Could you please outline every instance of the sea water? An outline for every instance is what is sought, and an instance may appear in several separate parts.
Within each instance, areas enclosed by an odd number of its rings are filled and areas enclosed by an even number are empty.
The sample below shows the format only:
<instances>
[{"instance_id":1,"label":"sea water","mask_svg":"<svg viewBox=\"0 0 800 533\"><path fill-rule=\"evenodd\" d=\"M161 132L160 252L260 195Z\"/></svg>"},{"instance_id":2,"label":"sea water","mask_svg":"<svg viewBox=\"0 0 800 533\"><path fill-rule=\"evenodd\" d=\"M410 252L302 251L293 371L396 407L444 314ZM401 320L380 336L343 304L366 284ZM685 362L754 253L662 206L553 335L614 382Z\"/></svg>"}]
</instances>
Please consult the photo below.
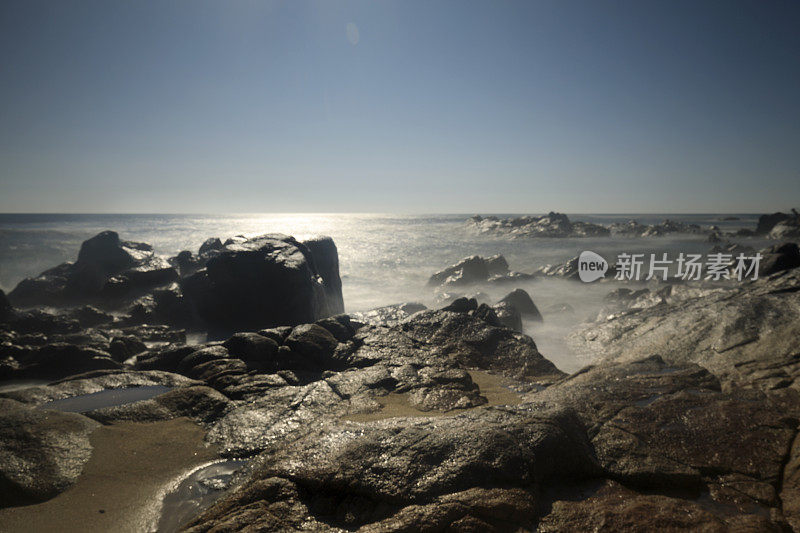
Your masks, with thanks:
<instances>
[{"instance_id":1,"label":"sea water","mask_svg":"<svg viewBox=\"0 0 800 533\"><path fill-rule=\"evenodd\" d=\"M304 214L199 215L3 214L0 218L0 286L8 292L21 280L65 261L75 260L82 241L104 230L116 230L122 239L147 242L161 255L172 256L185 249L195 253L202 242L210 237L252 236L265 233L284 233L302 239L317 235L331 235L338 248L346 311L353 312L408 301L418 301L431 307L442 302L426 283L431 274L467 256L504 254L512 270L529 273L544 265L561 263L586 250L593 250L613 262L618 253L707 253L712 246L705 235L673 235L661 237L540 238L511 239L503 236L476 235L466 227L467 215ZM595 316L601 305L603 296L614 287L606 283L583 284L573 281L546 279L511 285L489 286L452 291L466 293L480 290L491 303L516 287L527 290L545 317L544 325L526 324L526 332L533 336L542 352L565 371L575 370L590 360L593 354L577 354L569 352L562 341L565 334L576 325ZM726 231L756 227L757 215L578 215L569 215L571 220L608 224L633 219L643 224L657 223L667 219L709 227L715 225ZM575 311L567 314L547 311L564 303ZM758 248L768 243L757 239L739 239L742 243Z\"/></svg>"}]
</instances>

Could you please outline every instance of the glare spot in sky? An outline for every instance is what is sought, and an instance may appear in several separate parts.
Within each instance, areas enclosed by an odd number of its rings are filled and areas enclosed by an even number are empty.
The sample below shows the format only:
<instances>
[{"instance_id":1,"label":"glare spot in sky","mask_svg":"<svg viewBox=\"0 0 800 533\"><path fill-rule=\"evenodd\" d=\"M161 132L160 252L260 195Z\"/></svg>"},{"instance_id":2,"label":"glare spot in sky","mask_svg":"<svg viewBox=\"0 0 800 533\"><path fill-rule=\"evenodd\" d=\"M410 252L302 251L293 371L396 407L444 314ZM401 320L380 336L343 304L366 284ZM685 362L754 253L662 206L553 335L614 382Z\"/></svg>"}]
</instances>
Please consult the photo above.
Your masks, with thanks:
<instances>
[{"instance_id":1,"label":"glare spot in sky","mask_svg":"<svg viewBox=\"0 0 800 533\"><path fill-rule=\"evenodd\" d=\"M349 22L346 26L346 35L349 42L353 45L357 45L359 41L359 31L357 26L354 22Z\"/></svg>"}]
</instances>

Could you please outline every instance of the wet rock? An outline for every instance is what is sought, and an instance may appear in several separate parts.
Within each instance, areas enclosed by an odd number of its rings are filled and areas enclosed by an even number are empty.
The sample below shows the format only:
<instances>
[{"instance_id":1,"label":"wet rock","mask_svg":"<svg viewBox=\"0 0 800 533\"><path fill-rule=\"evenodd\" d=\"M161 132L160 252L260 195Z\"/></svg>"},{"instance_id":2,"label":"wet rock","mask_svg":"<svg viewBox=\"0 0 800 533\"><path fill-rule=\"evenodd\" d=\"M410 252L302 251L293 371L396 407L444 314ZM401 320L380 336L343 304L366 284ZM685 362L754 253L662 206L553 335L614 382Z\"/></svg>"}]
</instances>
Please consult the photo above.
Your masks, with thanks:
<instances>
[{"instance_id":1,"label":"wet rock","mask_svg":"<svg viewBox=\"0 0 800 533\"><path fill-rule=\"evenodd\" d=\"M294 353L303 358L313 362L316 366L322 369L329 369L336 365L333 359L334 354L338 345L337 339L326 329L316 324L304 324L294 328L285 341L285 345Z\"/></svg>"},{"instance_id":2,"label":"wet rock","mask_svg":"<svg viewBox=\"0 0 800 533\"><path fill-rule=\"evenodd\" d=\"M759 276L766 276L783 270L787 270L800 267L800 249L796 243L786 243L771 247L761 251L762 257L759 266Z\"/></svg>"},{"instance_id":3,"label":"wet rock","mask_svg":"<svg viewBox=\"0 0 800 533\"><path fill-rule=\"evenodd\" d=\"M783 461L796 432L797 421L779 412L761 392L725 394L711 391L698 392L682 391L668 397L657 399L646 405L627 407L614 416L600 430L592 440L600 462L614 478L639 486L653 488L676 487L700 487L703 475L741 474L755 480L777 485L782 473Z\"/></svg>"},{"instance_id":4,"label":"wet rock","mask_svg":"<svg viewBox=\"0 0 800 533\"><path fill-rule=\"evenodd\" d=\"M500 300L500 303L507 303L518 311L520 315L528 319L539 322L543 320L541 314L528 293L524 290L518 288L513 291Z\"/></svg>"},{"instance_id":5,"label":"wet rock","mask_svg":"<svg viewBox=\"0 0 800 533\"><path fill-rule=\"evenodd\" d=\"M486 259L478 255L469 257L463 259L456 264L432 275L428 282L429 286L449 285L452 286L471 284L486 281L490 274ZM496 260L494 265L497 266Z\"/></svg>"},{"instance_id":6,"label":"wet rock","mask_svg":"<svg viewBox=\"0 0 800 533\"><path fill-rule=\"evenodd\" d=\"M113 315L103 312L92 306L87 305L72 310L67 314L71 318L77 320L81 327L87 328L94 327L104 324L110 324L114 319Z\"/></svg>"},{"instance_id":7,"label":"wet rock","mask_svg":"<svg viewBox=\"0 0 800 533\"><path fill-rule=\"evenodd\" d=\"M198 348L193 346L169 346L152 350L138 355L136 360L135 367L138 370L158 370L172 372L176 372L181 361L189 355L198 350Z\"/></svg>"},{"instance_id":8,"label":"wet rock","mask_svg":"<svg viewBox=\"0 0 800 533\"><path fill-rule=\"evenodd\" d=\"M320 424L290 446L271 445L262 457L262 466L250 482L192 522L198 527L208 519L217 524L233 519L242 501L248 501L256 508L267 506L277 498L274 491L263 492L265 484L277 479L290 480L281 491L286 501L283 527L307 519L320 520L330 525L352 529L374 522L376 527L390 528L390 524L467 523L472 517L488 523L530 523L533 504L527 492L555 477L561 480L580 479L596 475L598 470L582 427L569 411L546 409L496 409L488 408L446 418L401 418L364 424ZM246 522L252 527L265 527L276 517L268 512L248 516ZM416 512L414 506L430 505L425 514ZM458 509L454 516L445 510ZM486 486L506 488L493 491ZM420 514L431 517L426 523Z\"/></svg>"},{"instance_id":9,"label":"wet rock","mask_svg":"<svg viewBox=\"0 0 800 533\"><path fill-rule=\"evenodd\" d=\"M478 307L478 301L474 298L461 297L457 298L447 306L442 308L442 310L454 312L459 313L467 313L471 311L475 311Z\"/></svg>"},{"instance_id":10,"label":"wet rock","mask_svg":"<svg viewBox=\"0 0 800 533\"><path fill-rule=\"evenodd\" d=\"M355 328L351 322L349 315L341 314L318 321L317 324L327 330L340 342L346 342L352 338L355 333Z\"/></svg>"},{"instance_id":11,"label":"wet rock","mask_svg":"<svg viewBox=\"0 0 800 533\"><path fill-rule=\"evenodd\" d=\"M517 308L505 302L502 302L491 307L500 325L511 329L518 332L523 332L522 317Z\"/></svg>"},{"instance_id":12,"label":"wet rock","mask_svg":"<svg viewBox=\"0 0 800 533\"><path fill-rule=\"evenodd\" d=\"M344 312L342 289L339 267L338 250L333 240L329 237L317 237L301 242L309 251L314 263L315 270L321 278L325 289L328 305L327 314L340 314Z\"/></svg>"},{"instance_id":13,"label":"wet rock","mask_svg":"<svg viewBox=\"0 0 800 533\"><path fill-rule=\"evenodd\" d=\"M214 237L205 240L201 245L198 252L200 256L204 256L209 254L211 252L218 251L222 251L224 248L223 244L219 238Z\"/></svg>"},{"instance_id":14,"label":"wet rock","mask_svg":"<svg viewBox=\"0 0 800 533\"><path fill-rule=\"evenodd\" d=\"M797 217L791 220L782 222L775 225L769 234L769 238L777 240L790 239L796 239L800 238L800 217Z\"/></svg>"},{"instance_id":15,"label":"wet rock","mask_svg":"<svg viewBox=\"0 0 800 533\"><path fill-rule=\"evenodd\" d=\"M174 373L159 371L105 370L98 370L68 377L51 383L47 385L38 386L2 393L0 396L9 398L24 403L34 405L41 405L48 402L101 392L107 390L157 386L168 387L183 387L202 384L202 383Z\"/></svg>"},{"instance_id":16,"label":"wet rock","mask_svg":"<svg viewBox=\"0 0 800 533\"><path fill-rule=\"evenodd\" d=\"M223 343L223 345L231 355L241 359L246 362L251 362L256 365L269 360L274 357L278 349L278 343L274 340L259 333L247 332L235 334Z\"/></svg>"},{"instance_id":17,"label":"wet rock","mask_svg":"<svg viewBox=\"0 0 800 533\"><path fill-rule=\"evenodd\" d=\"M769 234L772 229L779 223L791 220L795 217L794 213L791 214L776 212L777 213L761 215L759 218L755 233L758 235L764 235Z\"/></svg>"},{"instance_id":18,"label":"wet rock","mask_svg":"<svg viewBox=\"0 0 800 533\"><path fill-rule=\"evenodd\" d=\"M13 309L4 292L0 288L0 321L4 321L8 319L13 316Z\"/></svg>"},{"instance_id":19,"label":"wet rock","mask_svg":"<svg viewBox=\"0 0 800 533\"><path fill-rule=\"evenodd\" d=\"M477 215L470 218L466 223L468 230L480 234L508 236L513 238L542 237L559 238L574 237L604 236L609 234L609 229L597 224L569 220L566 214L551 212L544 216L526 216L503 219L494 216L484 217Z\"/></svg>"},{"instance_id":20,"label":"wet rock","mask_svg":"<svg viewBox=\"0 0 800 533\"><path fill-rule=\"evenodd\" d=\"M108 351L113 359L119 362L123 362L130 358L147 350L147 346L136 337L131 335L126 335L115 337L111 340Z\"/></svg>"},{"instance_id":21,"label":"wet rock","mask_svg":"<svg viewBox=\"0 0 800 533\"><path fill-rule=\"evenodd\" d=\"M272 328L261 330L258 333L273 340L278 344L282 344L286 338L291 332L293 328L290 326L282 326L280 327Z\"/></svg>"},{"instance_id":22,"label":"wet rock","mask_svg":"<svg viewBox=\"0 0 800 533\"><path fill-rule=\"evenodd\" d=\"M462 313L439 310L418 313L401 323L401 330L415 340L433 346L448 359L456 362L466 368L475 367L506 372L513 377L550 380L563 375L554 365L539 353L533 340L529 337L506 328L492 326L478 318Z\"/></svg>"},{"instance_id":23,"label":"wet rock","mask_svg":"<svg viewBox=\"0 0 800 533\"><path fill-rule=\"evenodd\" d=\"M340 312L343 307L342 301L331 297L341 280L324 280L316 269L312 252L293 238L281 235L265 235L251 239L237 239L225 244L224 249L208 261L205 268L181 281L182 292L206 325L212 338L224 338L238 331L253 331L280 325L293 325L312 322ZM322 262L330 267L331 261L329 257Z\"/></svg>"},{"instance_id":24,"label":"wet rock","mask_svg":"<svg viewBox=\"0 0 800 533\"><path fill-rule=\"evenodd\" d=\"M23 352L18 359L20 367L14 374L14 379L57 379L72 375L94 370L111 369L118 369L121 365L112 359L109 353L92 348L62 343L54 343L32 348Z\"/></svg>"},{"instance_id":25,"label":"wet rock","mask_svg":"<svg viewBox=\"0 0 800 533\"><path fill-rule=\"evenodd\" d=\"M427 309L425 305L415 302L404 303L381 307L365 312L357 312L349 314L353 320L368 324L379 325L394 325L409 317L415 313Z\"/></svg>"},{"instance_id":26,"label":"wet rock","mask_svg":"<svg viewBox=\"0 0 800 533\"><path fill-rule=\"evenodd\" d=\"M495 276L504 275L509 272L509 266L504 256L498 254L490 257L485 260L486 265L490 276Z\"/></svg>"},{"instance_id":27,"label":"wet rock","mask_svg":"<svg viewBox=\"0 0 800 533\"><path fill-rule=\"evenodd\" d=\"M601 315L597 322L580 327L568 340L577 349L618 361L630 361L656 353L670 364L697 363L708 369L726 383L773 386L777 383L771 379L764 380L756 371L772 365L781 369L790 385L800 374L800 370L787 362L797 353L796 345L789 340L800 334L800 269L793 269L749 283L734 283L728 286L709 288L687 285L672 285L668 293L636 300L623 310Z\"/></svg>"},{"instance_id":28,"label":"wet rock","mask_svg":"<svg viewBox=\"0 0 800 533\"><path fill-rule=\"evenodd\" d=\"M155 256L148 244L120 240L118 234L112 231L105 231L82 243L76 263L65 263L44 272L35 278L24 279L9 295L9 299L18 306L51 305L58 306L89 301L97 301L111 307L118 307L124 300L140 292L177 280L177 272L165 261Z\"/></svg>"},{"instance_id":29,"label":"wet rock","mask_svg":"<svg viewBox=\"0 0 800 533\"><path fill-rule=\"evenodd\" d=\"M99 424L81 415L32 409L12 400L0 399L0 501L2 506L23 505L44 501L64 491L76 481L92 452L89 436Z\"/></svg>"},{"instance_id":30,"label":"wet rock","mask_svg":"<svg viewBox=\"0 0 800 533\"><path fill-rule=\"evenodd\" d=\"M615 482L606 482L587 494L579 493L554 502L550 511L539 523L537 531L543 532L574 531L632 531L639 530L670 531L691 530L722 533L731 530L732 526L745 526L741 516L734 512L726 513L721 506L706 508L696 501L655 494L639 494ZM762 527L770 524L767 519L760 516L761 520L753 530L770 530ZM734 518L729 525L724 518Z\"/></svg>"},{"instance_id":31,"label":"wet rock","mask_svg":"<svg viewBox=\"0 0 800 533\"><path fill-rule=\"evenodd\" d=\"M172 419L179 417L187 417L199 423L210 424L219 419L231 407L230 400L217 391L207 386L187 386L174 389L150 399L128 404L89 411L86 416L105 424L120 421L149 422Z\"/></svg>"}]
</instances>

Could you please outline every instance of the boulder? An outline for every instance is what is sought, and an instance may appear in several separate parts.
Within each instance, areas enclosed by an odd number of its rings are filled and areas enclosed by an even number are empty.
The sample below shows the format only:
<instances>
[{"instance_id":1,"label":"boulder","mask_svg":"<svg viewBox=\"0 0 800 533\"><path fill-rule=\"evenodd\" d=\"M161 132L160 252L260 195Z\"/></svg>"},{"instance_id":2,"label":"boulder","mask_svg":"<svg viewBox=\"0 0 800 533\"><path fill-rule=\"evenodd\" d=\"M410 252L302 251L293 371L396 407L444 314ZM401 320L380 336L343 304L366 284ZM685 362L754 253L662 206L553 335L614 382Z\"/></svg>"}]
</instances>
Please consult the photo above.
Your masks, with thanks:
<instances>
[{"instance_id":1,"label":"boulder","mask_svg":"<svg viewBox=\"0 0 800 533\"><path fill-rule=\"evenodd\" d=\"M501 299L499 303L505 303L516 309L519 313L519 314L528 319L540 322L543 320L541 314L528 293L524 290L518 288L513 291Z\"/></svg>"},{"instance_id":2,"label":"boulder","mask_svg":"<svg viewBox=\"0 0 800 533\"><path fill-rule=\"evenodd\" d=\"M776 245L761 251L762 258L759 265L759 276L766 276L783 270L787 270L800 267L800 249L796 243L783 243L785 244Z\"/></svg>"},{"instance_id":3,"label":"boulder","mask_svg":"<svg viewBox=\"0 0 800 533\"><path fill-rule=\"evenodd\" d=\"M53 343L26 350L19 358L20 367L16 372L15 379L57 379L94 370L115 369L121 368L121 364L112 359L109 353L93 348L63 343Z\"/></svg>"},{"instance_id":4,"label":"boulder","mask_svg":"<svg viewBox=\"0 0 800 533\"><path fill-rule=\"evenodd\" d=\"M144 243L121 241L117 233L112 231L105 231L82 243L76 263L65 263L44 272L35 278L26 278L9 295L9 299L16 305L23 307L50 305L59 306L87 302L97 302L112 308L120 306L125 300L152 288L171 283L178 278L177 272L164 260L155 256L150 246Z\"/></svg>"},{"instance_id":5,"label":"boulder","mask_svg":"<svg viewBox=\"0 0 800 533\"><path fill-rule=\"evenodd\" d=\"M489 267L486 260L482 257L477 255L469 257L463 259L456 264L432 275L428 282L428 286L451 285L465 285L482 282L488 279L490 274ZM496 258L493 264L495 269L499 266Z\"/></svg>"},{"instance_id":6,"label":"boulder","mask_svg":"<svg viewBox=\"0 0 800 533\"><path fill-rule=\"evenodd\" d=\"M7 320L13 316L13 309L5 294L5 292L0 289L0 321L4 321Z\"/></svg>"},{"instance_id":7,"label":"boulder","mask_svg":"<svg viewBox=\"0 0 800 533\"><path fill-rule=\"evenodd\" d=\"M252 331L282 325L294 325L312 322L340 312L344 305L337 291L341 281L329 278L335 273L333 258L329 255L336 252L327 244L319 246L329 254L320 260L328 269L326 281L316 269L313 254L306 246L289 237L281 235L265 235L249 239L234 239L208 261L205 268L180 281L183 294L205 325L211 338L224 338L238 331Z\"/></svg>"},{"instance_id":8,"label":"boulder","mask_svg":"<svg viewBox=\"0 0 800 533\"><path fill-rule=\"evenodd\" d=\"M147 350L147 346L139 339L132 335L123 335L115 337L111 340L108 351L113 359L119 362L123 362L129 358Z\"/></svg>"},{"instance_id":9,"label":"boulder","mask_svg":"<svg viewBox=\"0 0 800 533\"><path fill-rule=\"evenodd\" d=\"M505 302L501 302L491 307L500 324L515 331L519 332L523 331L522 317L517 308Z\"/></svg>"},{"instance_id":10,"label":"boulder","mask_svg":"<svg viewBox=\"0 0 800 533\"><path fill-rule=\"evenodd\" d=\"M309 251L314 264L314 270L320 275L326 293L330 314L339 314L344 313L344 309L341 277L340 279L338 252L337 248L332 238L328 237L318 237L301 242Z\"/></svg>"},{"instance_id":11,"label":"boulder","mask_svg":"<svg viewBox=\"0 0 800 533\"><path fill-rule=\"evenodd\" d=\"M767 235L778 223L790 220L794 218L794 215L780 212L774 212L776 213L761 215L759 218L755 232L758 235Z\"/></svg>"},{"instance_id":12,"label":"boulder","mask_svg":"<svg viewBox=\"0 0 800 533\"><path fill-rule=\"evenodd\" d=\"M92 448L89 439L91 433L99 424L79 414L33 409L13 400L0 399L0 502L0 506L25 505L45 501L64 491L76 481L91 456Z\"/></svg>"}]
</instances>

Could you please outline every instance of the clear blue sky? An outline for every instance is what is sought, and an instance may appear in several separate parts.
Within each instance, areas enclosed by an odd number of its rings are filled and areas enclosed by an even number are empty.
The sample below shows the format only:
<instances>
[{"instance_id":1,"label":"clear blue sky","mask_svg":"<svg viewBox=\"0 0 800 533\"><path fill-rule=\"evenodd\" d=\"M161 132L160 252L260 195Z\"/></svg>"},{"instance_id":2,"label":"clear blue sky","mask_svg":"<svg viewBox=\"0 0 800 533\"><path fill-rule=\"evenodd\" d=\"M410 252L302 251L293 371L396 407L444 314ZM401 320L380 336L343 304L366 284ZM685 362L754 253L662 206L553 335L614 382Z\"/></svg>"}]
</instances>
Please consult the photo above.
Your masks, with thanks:
<instances>
[{"instance_id":1,"label":"clear blue sky","mask_svg":"<svg viewBox=\"0 0 800 533\"><path fill-rule=\"evenodd\" d=\"M473 212L763 212L800 205L800 3L794 0L534 1L515 2L463 1L140 1L4 0L0 6L0 212Z\"/></svg>"}]
</instances>

